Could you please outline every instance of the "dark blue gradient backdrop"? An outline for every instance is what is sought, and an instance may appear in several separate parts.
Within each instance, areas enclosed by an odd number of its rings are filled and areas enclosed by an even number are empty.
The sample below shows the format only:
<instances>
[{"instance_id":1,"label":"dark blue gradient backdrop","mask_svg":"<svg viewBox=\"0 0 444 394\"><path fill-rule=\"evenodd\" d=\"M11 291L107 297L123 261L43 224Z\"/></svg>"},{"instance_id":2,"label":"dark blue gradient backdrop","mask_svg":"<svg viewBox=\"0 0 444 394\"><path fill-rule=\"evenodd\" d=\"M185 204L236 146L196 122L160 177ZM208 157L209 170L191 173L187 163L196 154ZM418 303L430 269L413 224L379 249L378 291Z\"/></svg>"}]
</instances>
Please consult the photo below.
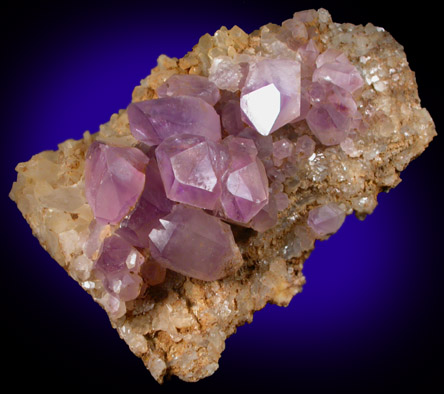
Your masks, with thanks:
<instances>
[{"instance_id":1,"label":"dark blue gradient backdrop","mask_svg":"<svg viewBox=\"0 0 444 394\"><path fill-rule=\"evenodd\" d=\"M307 283L287 308L270 305L255 314L253 323L239 328L237 333L227 340L218 371L213 376L195 384L187 384L175 378L159 387L111 327L105 313L49 256L40 246L14 204L6 197L15 178L14 165L45 149L56 149L57 144L69 138L80 139L85 130L95 132L111 115L129 104L133 88L156 64L156 58L162 53L180 58L207 32L213 34L222 24L230 28L236 23L248 33L268 22L280 23L300 9L326 7L337 22L370 23L385 27L404 46L412 69L416 72L422 103L432 114L438 129L442 125L441 94L443 88L440 67L430 56L436 45L438 19L424 1L417 9L403 7L400 13L383 2L355 3L311 1L262 3L250 1L202 3L198 2L151 2L58 3L45 1L28 5L11 2L2 16L3 77L2 82L2 209L3 213L2 306L3 358L7 366L6 373L22 389L44 389L51 393L58 387L78 388L89 393L94 387L110 393L128 390L198 392L236 390L250 391L289 390L300 393L380 393L409 388L414 392L432 393L444 388L439 378L443 371L443 255L441 251L443 214L440 187L443 177L441 136L434 140L425 153L411 164L402 175L403 182L388 194L379 195L377 210L363 222L349 216L341 230L326 242L319 242L304 268Z\"/></svg>"}]
</instances>

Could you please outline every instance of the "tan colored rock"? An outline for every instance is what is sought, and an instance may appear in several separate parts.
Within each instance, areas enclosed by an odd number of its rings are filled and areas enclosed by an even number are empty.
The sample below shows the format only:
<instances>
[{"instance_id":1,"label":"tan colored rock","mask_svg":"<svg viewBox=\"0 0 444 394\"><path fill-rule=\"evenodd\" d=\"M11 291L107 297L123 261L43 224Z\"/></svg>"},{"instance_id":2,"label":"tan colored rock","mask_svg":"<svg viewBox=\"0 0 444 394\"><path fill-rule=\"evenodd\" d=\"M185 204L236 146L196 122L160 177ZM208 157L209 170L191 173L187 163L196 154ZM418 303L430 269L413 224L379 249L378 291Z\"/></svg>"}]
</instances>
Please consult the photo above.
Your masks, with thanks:
<instances>
[{"instance_id":1,"label":"tan colored rock","mask_svg":"<svg viewBox=\"0 0 444 394\"><path fill-rule=\"evenodd\" d=\"M253 313L269 303L285 306L302 288L305 281L301 267L314 246L314 236L306 226L307 214L311 207L335 201L348 215L354 211L359 217L364 217L376 208L378 192L395 187L400 181L399 174L411 160L421 154L436 134L431 116L420 104L414 74L409 68L403 49L389 33L370 24L363 26L333 23L327 11L322 9L313 13L314 19L307 26L321 46L341 49L362 73L365 84L358 106L369 126L368 131L337 146L325 148L317 147L314 155L295 169L295 177L286 180L285 189L291 204L281 215L276 227L259 236L254 231L233 229L244 259L244 264L235 275L213 282L202 282L168 271L165 283L150 288L136 300L126 303L124 316L110 321L133 353L141 358L156 380L162 382L166 375L176 375L184 381L196 381L215 373L226 338L235 332L236 327L252 320ZM42 245L61 266L102 306L107 296L100 282L91 273L92 262L84 253L84 245L89 235L89 224L93 217L84 195L83 167L86 150L94 139L130 146L136 143L130 132L126 110L117 113L92 136L87 131L81 141L68 140L60 144L56 152L46 151L17 166L18 176L10 194ZM219 56L233 57L237 53L269 55L284 48L269 45L280 26L270 24L248 35L236 26L229 30L223 27L212 36L205 34L191 51L181 59L159 56L158 64L133 92L133 102L156 98L155 89L171 75L181 73L208 75L213 59ZM277 138L290 132L302 133L300 124L296 130L284 128L273 135Z\"/></svg>"}]
</instances>

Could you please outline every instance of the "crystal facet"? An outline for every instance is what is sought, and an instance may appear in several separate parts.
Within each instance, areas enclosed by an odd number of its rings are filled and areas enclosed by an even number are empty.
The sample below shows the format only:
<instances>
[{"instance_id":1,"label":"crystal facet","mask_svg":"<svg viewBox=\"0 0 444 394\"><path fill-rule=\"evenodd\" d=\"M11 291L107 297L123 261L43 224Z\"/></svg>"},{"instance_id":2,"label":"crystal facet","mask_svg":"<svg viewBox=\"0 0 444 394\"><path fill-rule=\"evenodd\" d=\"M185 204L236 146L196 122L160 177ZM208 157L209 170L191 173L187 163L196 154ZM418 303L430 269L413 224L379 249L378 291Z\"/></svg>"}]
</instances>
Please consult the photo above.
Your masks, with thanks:
<instances>
[{"instance_id":1,"label":"crystal facet","mask_svg":"<svg viewBox=\"0 0 444 394\"><path fill-rule=\"evenodd\" d=\"M169 213L172 209L173 203L167 198L157 164L156 160L152 158L149 163L146 170L146 180L143 192L135 208L120 224L120 228L115 232L124 238L134 246L146 248L149 246L148 235L153 228L159 224L159 219Z\"/></svg>"},{"instance_id":2,"label":"crystal facet","mask_svg":"<svg viewBox=\"0 0 444 394\"><path fill-rule=\"evenodd\" d=\"M126 241L117 235L112 235L104 240L101 254L95 264L94 269L97 275L102 281L107 291L117 298L123 301L128 301L137 298L142 286L142 279L138 274L141 266L146 259L139 252Z\"/></svg>"},{"instance_id":3,"label":"crystal facet","mask_svg":"<svg viewBox=\"0 0 444 394\"><path fill-rule=\"evenodd\" d=\"M159 165L160 172L167 196L171 200L192 205L198 207L212 210L214 209L221 195L221 184L220 179L224 171L225 164L227 160L218 143L213 142L199 136L185 134L165 139L156 149L156 155Z\"/></svg>"},{"instance_id":4,"label":"crystal facet","mask_svg":"<svg viewBox=\"0 0 444 394\"><path fill-rule=\"evenodd\" d=\"M160 219L161 225L158 229L153 229L149 236L151 243L151 253L156 260L167 268L194 278L208 281L220 279L237 269L242 261L241 255L235 242L229 225L199 209L179 204L173 208L171 213L162 219Z\"/></svg>"},{"instance_id":5,"label":"crystal facet","mask_svg":"<svg viewBox=\"0 0 444 394\"><path fill-rule=\"evenodd\" d=\"M322 81L330 82L342 88L351 93L354 92L363 86L363 80L359 72L355 66L348 61L347 57L342 52L335 50L328 50L320 55L316 61L317 69L313 72L313 76L312 78L313 82Z\"/></svg>"},{"instance_id":6,"label":"crystal facet","mask_svg":"<svg viewBox=\"0 0 444 394\"><path fill-rule=\"evenodd\" d=\"M221 200L222 206L226 217L235 221L243 223L249 222L268 202L269 193L268 190L268 181L263 163L260 160L257 156L257 150L253 141L248 139L229 136L223 141L228 148L230 157L229 166L227 171L224 176Z\"/></svg>"},{"instance_id":7,"label":"crystal facet","mask_svg":"<svg viewBox=\"0 0 444 394\"><path fill-rule=\"evenodd\" d=\"M166 97L153 100L149 100L130 104L128 108L128 115L131 132L136 139L150 146L157 145L167 138L175 135L186 134L200 135L214 141L220 140L221 134L220 118L212 106L202 99L198 97L184 96L178 97Z\"/></svg>"},{"instance_id":8,"label":"crystal facet","mask_svg":"<svg viewBox=\"0 0 444 394\"><path fill-rule=\"evenodd\" d=\"M188 96L192 96L201 98L209 104L213 106L217 103L220 98L220 92L216 85L203 76L195 75L187 75L177 74L172 76L156 90L159 97Z\"/></svg>"},{"instance_id":9,"label":"crystal facet","mask_svg":"<svg viewBox=\"0 0 444 394\"><path fill-rule=\"evenodd\" d=\"M103 222L115 224L121 220L137 202L142 192L145 181L145 169L149 160L141 151L135 148L127 147L116 147L97 142L93 142L90 147L86 156L85 171L85 192L88 203L91 207L94 213L96 220Z\"/></svg>"},{"instance_id":10,"label":"crystal facet","mask_svg":"<svg viewBox=\"0 0 444 394\"><path fill-rule=\"evenodd\" d=\"M309 212L307 224L318 236L323 236L334 233L341 227L345 219L345 212L337 204L333 203L328 203L328 204L317 207L313 209Z\"/></svg>"},{"instance_id":11,"label":"crystal facet","mask_svg":"<svg viewBox=\"0 0 444 394\"><path fill-rule=\"evenodd\" d=\"M242 111L243 120L258 131L261 135L268 135L284 125L292 121L300 115L301 97L301 67L298 61L283 59L264 59L250 64L248 74L244 85L242 89L240 103Z\"/></svg>"}]
</instances>

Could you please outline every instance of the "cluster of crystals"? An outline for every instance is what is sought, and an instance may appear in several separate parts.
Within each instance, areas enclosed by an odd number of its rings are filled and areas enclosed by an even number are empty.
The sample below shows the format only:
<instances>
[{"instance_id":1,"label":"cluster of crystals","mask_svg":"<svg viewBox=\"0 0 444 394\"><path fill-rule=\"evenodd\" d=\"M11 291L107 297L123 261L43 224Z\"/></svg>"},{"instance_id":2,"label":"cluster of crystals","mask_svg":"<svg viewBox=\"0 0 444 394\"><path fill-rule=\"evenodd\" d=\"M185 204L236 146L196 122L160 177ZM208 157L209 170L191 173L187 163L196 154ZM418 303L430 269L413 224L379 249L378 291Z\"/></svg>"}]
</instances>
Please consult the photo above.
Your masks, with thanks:
<instances>
[{"instance_id":1,"label":"cluster of crystals","mask_svg":"<svg viewBox=\"0 0 444 394\"><path fill-rule=\"evenodd\" d=\"M154 284L162 281L168 269L202 280L220 279L241 266L242 258L228 223L249 227L261 232L276 225L278 213L288 207L288 198L283 185L287 175L284 169L310 158L318 145L330 146L342 143L348 135L361 127L362 120L353 97L364 84L359 72L341 51L328 49L321 53L306 26L303 13L285 22L278 36L272 38L269 42L285 48L281 56L239 54L214 57L208 77L196 75L172 75L157 91L158 99L131 103L127 111L131 133L141 143L136 147L118 147L95 141L88 151L85 170L86 196L96 218L91 230L91 255L95 262L94 268L109 294L123 301L135 299L145 284ZM307 224L320 237L336 231L343 222L345 214L335 203L314 208L310 213ZM307 122L307 133L300 135L274 133L290 125L290 129L299 122Z\"/></svg>"}]
</instances>

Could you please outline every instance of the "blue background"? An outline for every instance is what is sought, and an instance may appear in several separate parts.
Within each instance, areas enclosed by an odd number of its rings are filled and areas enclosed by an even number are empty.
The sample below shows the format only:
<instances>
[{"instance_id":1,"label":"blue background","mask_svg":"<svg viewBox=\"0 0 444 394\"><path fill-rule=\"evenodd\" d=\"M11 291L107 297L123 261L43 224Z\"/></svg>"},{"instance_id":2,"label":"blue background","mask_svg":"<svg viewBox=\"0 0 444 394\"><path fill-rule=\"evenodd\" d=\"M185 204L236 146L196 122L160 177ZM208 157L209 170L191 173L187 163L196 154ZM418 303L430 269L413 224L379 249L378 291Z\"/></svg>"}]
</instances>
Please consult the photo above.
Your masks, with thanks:
<instances>
[{"instance_id":1,"label":"blue background","mask_svg":"<svg viewBox=\"0 0 444 394\"><path fill-rule=\"evenodd\" d=\"M412 163L402 175L403 182L388 194L379 195L377 210L363 222L349 216L341 230L326 242L319 243L303 269L308 282L287 308L270 305L255 314L253 323L239 328L237 333L228 339L217 371L213 376L192 385L174 378L160 387L111 327L105 313L42 249L14 204L6 197L14 180L16 164L69 138L81 138L85 129L94 132L115 112L129 104L133 88L156 64L156 57L162 53L180 58L208 31L212 35L222 24L230 28L236 23L248 33L268 22L280 23L300 9L326 7L337 22L368 23L382 26L404 45L411 68L416 72L422 104L429 110L439 130L442 123L442 65L432 53L437 50L438 16L424 1L416 7L395 8L394 3L375 1L370 3L311 1L261 3L257 1L171 2L126 1L97 3L93 2L35 2L33 6L6 1L11 7L1 17L4 74L2 80L2 137L1 150L3 227L2 234L2 357L7 364L6 375L19 388L45 389L50 393L61 387L80 388L87 392L94 387L110 393L128 390L197 392L234 390L240 386L246 391L293 390L300 393L380 393L409 388L414 392L431 393L444 389L439 377L443 375L443 254L441 248L444 222L440 184L442 180L442 136L435 139L423 155Z\"/></svg>"}]
</instances>

